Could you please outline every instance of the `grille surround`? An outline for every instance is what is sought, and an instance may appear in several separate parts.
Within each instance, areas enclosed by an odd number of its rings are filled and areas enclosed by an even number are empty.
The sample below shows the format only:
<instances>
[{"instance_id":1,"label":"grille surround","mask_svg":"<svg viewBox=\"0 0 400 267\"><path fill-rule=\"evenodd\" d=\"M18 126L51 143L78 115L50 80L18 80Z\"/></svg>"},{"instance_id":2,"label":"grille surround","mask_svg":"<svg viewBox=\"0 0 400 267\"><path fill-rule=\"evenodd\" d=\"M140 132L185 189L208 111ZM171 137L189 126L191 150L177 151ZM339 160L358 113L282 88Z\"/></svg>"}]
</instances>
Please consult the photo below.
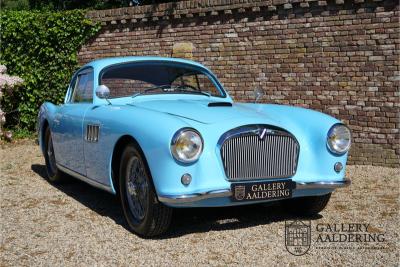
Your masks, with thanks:
<instances>
[{"instance_id":1,"label":"grille surround","mask_svg":"<svg viewBox=\"0 0 400 267\"><path fill-rule=\"evenodd\" d=\"M231 130L222 135L218 142L218 148L227 181L245 181L287 178L294 176L297 170L298 160L300 149L297 139L290 133L280 128L268 125L258 125L248 125L239 127Z\"/></svg>"}]
</instances>

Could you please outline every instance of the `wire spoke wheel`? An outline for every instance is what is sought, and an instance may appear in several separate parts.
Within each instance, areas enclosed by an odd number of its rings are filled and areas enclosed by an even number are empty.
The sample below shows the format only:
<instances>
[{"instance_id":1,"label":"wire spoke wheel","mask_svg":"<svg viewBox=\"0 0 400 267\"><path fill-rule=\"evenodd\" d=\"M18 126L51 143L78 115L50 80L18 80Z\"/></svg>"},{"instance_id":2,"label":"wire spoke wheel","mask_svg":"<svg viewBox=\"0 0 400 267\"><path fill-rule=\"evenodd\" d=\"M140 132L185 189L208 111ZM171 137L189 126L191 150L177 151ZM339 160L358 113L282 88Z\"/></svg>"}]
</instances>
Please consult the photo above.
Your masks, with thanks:
<instances>
[{"instance_id":1,"label":"wire spoke wheel","mask_svg":"<svg viewBox=\"0 0 400 267\"><path fill-rule=\"evenodd\" d=\"M129 161L127 165L126 174L127 179L125 180L126 184L126 191L129 207L135 220L139 222L143 220L148 209L147 202L149 187L146 177L144 166L142 162L138 157L134 156Z\"/></svg>"},{"instance_id":2,"label":"wire spoke wheel","mask_svg":"<svg viewBox=\"0 0 400 267\"><path fill-rule=\"evenodd\" d=\"M172 215L172 209L164 205L158 201L156 192L153 184L151 175L145 158L136 145L132 143L128 143L125 148L121 156L119 176L119 193L124 214L130 230L141 236L146 237L156 236L165 232L170 224Z\"/></svg>"}]
</instances>

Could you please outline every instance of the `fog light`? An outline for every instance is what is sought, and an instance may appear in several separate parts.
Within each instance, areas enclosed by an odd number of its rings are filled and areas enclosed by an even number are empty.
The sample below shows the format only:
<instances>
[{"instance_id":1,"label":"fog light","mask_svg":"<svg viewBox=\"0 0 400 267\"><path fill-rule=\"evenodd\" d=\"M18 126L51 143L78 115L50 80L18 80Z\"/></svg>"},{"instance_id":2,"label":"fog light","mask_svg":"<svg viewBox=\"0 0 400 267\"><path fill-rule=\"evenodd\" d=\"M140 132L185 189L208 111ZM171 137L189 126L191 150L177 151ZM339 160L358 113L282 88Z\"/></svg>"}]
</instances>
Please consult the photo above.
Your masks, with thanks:
<instances>
[{"instance_id":1,"label":"fog light","mask_svg":"<svg viewBox=\"0 0 400 267\"><path fill-rule=\"evenodd\" d=\"M336 164L335 162L334 169L338 174L343 168L343 166L341 162L337 162Z\"/></svg>"},{"instance_id":2,"label":"fog light","mask_svg":"<svg viewBox=\"0 0 400 267\"><path fill-rule=\"evenodd\" d=\"M190 174L187 173L183 175L182 174L181 181L182 184L187 186L188 185L191 183L192 178Z\"/></svg>"}]
</instances>

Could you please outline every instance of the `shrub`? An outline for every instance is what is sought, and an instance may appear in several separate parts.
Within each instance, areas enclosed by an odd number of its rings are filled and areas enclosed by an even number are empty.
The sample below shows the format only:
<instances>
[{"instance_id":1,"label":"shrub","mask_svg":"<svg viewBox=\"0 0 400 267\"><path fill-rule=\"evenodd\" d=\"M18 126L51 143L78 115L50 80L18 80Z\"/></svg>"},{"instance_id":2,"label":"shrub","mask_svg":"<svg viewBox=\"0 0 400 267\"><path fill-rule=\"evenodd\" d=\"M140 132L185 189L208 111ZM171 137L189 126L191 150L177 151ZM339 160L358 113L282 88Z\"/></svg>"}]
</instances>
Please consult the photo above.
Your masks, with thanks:
<instances>
[{"instance_id":1,"label":"shrub","mask_svg":"<svg viewBox=\"0 0 400 267\"><path fill-rule=\"evenodd\" d=\"M81 46L96 34L101 27L84 17L84 11L78 10L61 12L37 11L9 11L1 12L0 26L1 30L1 46L0 63L6 65L9 74L21 77L24 81L22 88L4 96L1 101L2 106L5 112L12 110L18 110L18 112L12 112L7 117L7 121L12 123L5 126L34 130L38 109L43 102L50 101L57 104L62 102L70 79L73 73L78 68L77 52Z\"/></svg>"}]
</instances>

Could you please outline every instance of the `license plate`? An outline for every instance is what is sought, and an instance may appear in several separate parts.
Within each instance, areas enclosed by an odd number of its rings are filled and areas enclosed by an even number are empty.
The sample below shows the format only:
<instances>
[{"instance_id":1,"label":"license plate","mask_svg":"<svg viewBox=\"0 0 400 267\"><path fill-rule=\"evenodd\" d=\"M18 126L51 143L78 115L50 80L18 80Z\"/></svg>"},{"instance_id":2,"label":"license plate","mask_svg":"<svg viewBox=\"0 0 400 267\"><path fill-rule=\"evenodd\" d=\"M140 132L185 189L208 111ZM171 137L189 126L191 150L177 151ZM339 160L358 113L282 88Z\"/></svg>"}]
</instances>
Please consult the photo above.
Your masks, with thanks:
<instances>
[{"instance_id":1,"label":"license plate","mask_svg":"<svg viewBox=\"0 0 400 267\"><path fill-rule=\"evenodd\" d=\"M292 191L295 187L295 183L290 180L285 180L281 181L255 182L241 183L237 183L231 184L232 200L237 202L252 201L268 200L279 199L283 199L292 197Z\"/></svg>"}]
</instances>

